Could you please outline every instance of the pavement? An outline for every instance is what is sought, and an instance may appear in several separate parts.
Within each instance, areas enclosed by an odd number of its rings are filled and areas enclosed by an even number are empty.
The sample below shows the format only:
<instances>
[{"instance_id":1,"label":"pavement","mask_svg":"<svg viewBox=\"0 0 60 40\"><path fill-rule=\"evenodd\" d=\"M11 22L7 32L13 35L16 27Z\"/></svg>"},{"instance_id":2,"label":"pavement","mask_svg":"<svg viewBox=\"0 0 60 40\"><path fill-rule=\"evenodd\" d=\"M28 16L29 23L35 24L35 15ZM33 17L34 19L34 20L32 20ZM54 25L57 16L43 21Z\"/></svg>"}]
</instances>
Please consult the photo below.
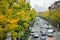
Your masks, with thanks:
<instances>
[{"instance_id":1,"label":"pavement","mask_svg":"<svg viewBox=\"0 0 60 40\"><path fill-rule=\"evenodd\" d=\"M60 40L60 32L56 32L55 34L55 38L56 40Z\"/></svg>"},{"instance_id":2,"label":"pavement","mask_svg":"<svg viewBox=\"0 0 60 40\"><path fill-rule=\"evenodd\" d=\"M55 34L55 40L60 40L60 34L59 30L58 32L56 28L53 28L56 30Z\"/></svg>"}]
</instances>

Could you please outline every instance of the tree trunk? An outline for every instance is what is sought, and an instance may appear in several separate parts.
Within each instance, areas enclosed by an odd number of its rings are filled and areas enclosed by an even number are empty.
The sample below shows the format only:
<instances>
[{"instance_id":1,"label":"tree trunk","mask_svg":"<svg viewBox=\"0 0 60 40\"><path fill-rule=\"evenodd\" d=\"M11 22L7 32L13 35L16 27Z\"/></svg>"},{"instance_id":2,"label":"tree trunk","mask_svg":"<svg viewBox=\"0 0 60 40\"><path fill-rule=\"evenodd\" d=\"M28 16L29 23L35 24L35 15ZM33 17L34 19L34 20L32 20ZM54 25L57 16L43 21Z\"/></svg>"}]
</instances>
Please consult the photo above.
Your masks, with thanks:
<instances>
[{"instance_id":1,"label":"tree trunk","mask_svg":"<svg viewBox=\"0 0 60 40\"><path fill-rule=\"evenodd\" d=\"M57 25L57 28L59 28L59 22Z\"/></svg>"},{"instance_id":2,"label":"tree trunk","mask_svg":"<svg viewBox=\"0 0 60 40\"><path fill-rule=\"evenodd\" d=\"M12 37L12 40L16 40L16 37Z\"/></svg>"}]
</instances>

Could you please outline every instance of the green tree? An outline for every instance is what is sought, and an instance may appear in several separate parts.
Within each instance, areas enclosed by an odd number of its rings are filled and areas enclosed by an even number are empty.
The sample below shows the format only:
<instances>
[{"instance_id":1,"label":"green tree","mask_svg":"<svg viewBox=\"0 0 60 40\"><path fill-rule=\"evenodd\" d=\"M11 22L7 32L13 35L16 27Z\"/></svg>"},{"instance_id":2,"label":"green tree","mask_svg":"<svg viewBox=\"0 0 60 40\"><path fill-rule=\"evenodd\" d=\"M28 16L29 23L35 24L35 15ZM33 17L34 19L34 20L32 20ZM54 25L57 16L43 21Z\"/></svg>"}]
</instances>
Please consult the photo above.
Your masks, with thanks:
<instances>
[{"instance_id":1,"label":"green tree","mask_svg":"<svg viewBox=\"0 0 60 40\"><path fill-rule=\"evenodd\" d=\"M31 6L30 8L30 4L25 2L25 0L18 0L16 4L13 3L16 1L12 0L1 0L0 3L0 38L1 40L5 40L7 38L7 34L10 33L12 35L9 35L13 37L13 40L16 40L16 37L21 36L19 37L23 36L29 26L29 22L33 21L37 15L36 16L36 11L34 9L30 10Z\"/></svg>"}]
</instances>

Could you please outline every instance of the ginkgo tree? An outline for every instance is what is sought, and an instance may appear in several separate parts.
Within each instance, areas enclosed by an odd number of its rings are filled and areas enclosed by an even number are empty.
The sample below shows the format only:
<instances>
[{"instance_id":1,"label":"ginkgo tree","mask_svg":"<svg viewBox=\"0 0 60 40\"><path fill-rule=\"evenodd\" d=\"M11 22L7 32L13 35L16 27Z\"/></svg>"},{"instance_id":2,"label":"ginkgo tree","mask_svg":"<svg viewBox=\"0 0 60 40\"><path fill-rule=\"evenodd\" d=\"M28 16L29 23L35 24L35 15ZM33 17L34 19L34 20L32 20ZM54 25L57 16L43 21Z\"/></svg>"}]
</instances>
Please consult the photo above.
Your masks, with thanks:
<instances>
[{"instance_id":1,"label":"ginkgo tree","mask_svg":"<svg viewBox=\"0 0 60 40\"><path fill-rule=\"evenodd\" d=\"M23 36L30 24L29 23L33 21L34 21L34 20L37 15L35 10L34 9L30 10L31 6L30 8L30 4L25 2L25 0L20 0L16 1L12 0L0 0L0 40L5 40L10 32L10 36L12 36L13 40L16 40L16 37L21 36L19 37ZM17 3L14 3L15 2Z\"/></svg>"},{"instance_id":2,"label":"ginkgo tree","mask_svg":"<svg viewBox=\"0 0 60 40\"><path fill-rule=\"evenodd\" d=\"M41 15L47 19L49 19L50 15L49 16L49 11L47 11L45 12Z\"/></svg>"},{"instance_id":3,"label":"ginkgo tree","mask_svg":"<svg viewBox=\"0 0 60 40\"><path fill-rule=\"evenodd\" d=\"M49 12L45 11L47 12L43 12L45 13L43 14L46 19L49 20L50 20L57 25L60 25L60 9L52 9L54 10L49 10Z\"/></svg>"}]
</instances>

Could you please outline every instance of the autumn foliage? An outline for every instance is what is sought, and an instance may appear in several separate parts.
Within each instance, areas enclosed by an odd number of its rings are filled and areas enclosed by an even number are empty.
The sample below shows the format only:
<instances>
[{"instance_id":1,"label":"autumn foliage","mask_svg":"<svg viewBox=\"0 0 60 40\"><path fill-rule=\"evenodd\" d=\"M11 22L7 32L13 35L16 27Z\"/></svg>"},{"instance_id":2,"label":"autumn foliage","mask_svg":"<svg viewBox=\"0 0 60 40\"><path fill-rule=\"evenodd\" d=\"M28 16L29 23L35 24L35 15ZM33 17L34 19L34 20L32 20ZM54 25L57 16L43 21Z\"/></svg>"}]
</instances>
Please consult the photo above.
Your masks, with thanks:
<instances>
[{"instance_id":1,"label":"autumn foliage","mask_svg":"<svg viewBox=\"0 0 60 40\"><path fill-rule=\"evenodd\" d=\"M48 20L52 21L59 24L60 22L60 9L55 9L48 11L44 12L43 16Z\"/></svg>"},{"instance_id":2,"label":"autumn foliage","mask_svg":"<svg viewBox=\"0 0 60 40\"><path fill-rule=\"evenodd\" d=\"M27 31L26 30L29 26L30 24L29 23L33 21L37 15L35 10L34 9L30 10L31 6L30 8L30 4L25 2L25 0L14 0L16 1L12 0L0 0L0 40L5 40L6 39L8 35L6 34L10 33L14 40L17 40L13 38L16 38L18 36L23 36L25 34L23 33Z\"/></svg>"}]
</instances>

